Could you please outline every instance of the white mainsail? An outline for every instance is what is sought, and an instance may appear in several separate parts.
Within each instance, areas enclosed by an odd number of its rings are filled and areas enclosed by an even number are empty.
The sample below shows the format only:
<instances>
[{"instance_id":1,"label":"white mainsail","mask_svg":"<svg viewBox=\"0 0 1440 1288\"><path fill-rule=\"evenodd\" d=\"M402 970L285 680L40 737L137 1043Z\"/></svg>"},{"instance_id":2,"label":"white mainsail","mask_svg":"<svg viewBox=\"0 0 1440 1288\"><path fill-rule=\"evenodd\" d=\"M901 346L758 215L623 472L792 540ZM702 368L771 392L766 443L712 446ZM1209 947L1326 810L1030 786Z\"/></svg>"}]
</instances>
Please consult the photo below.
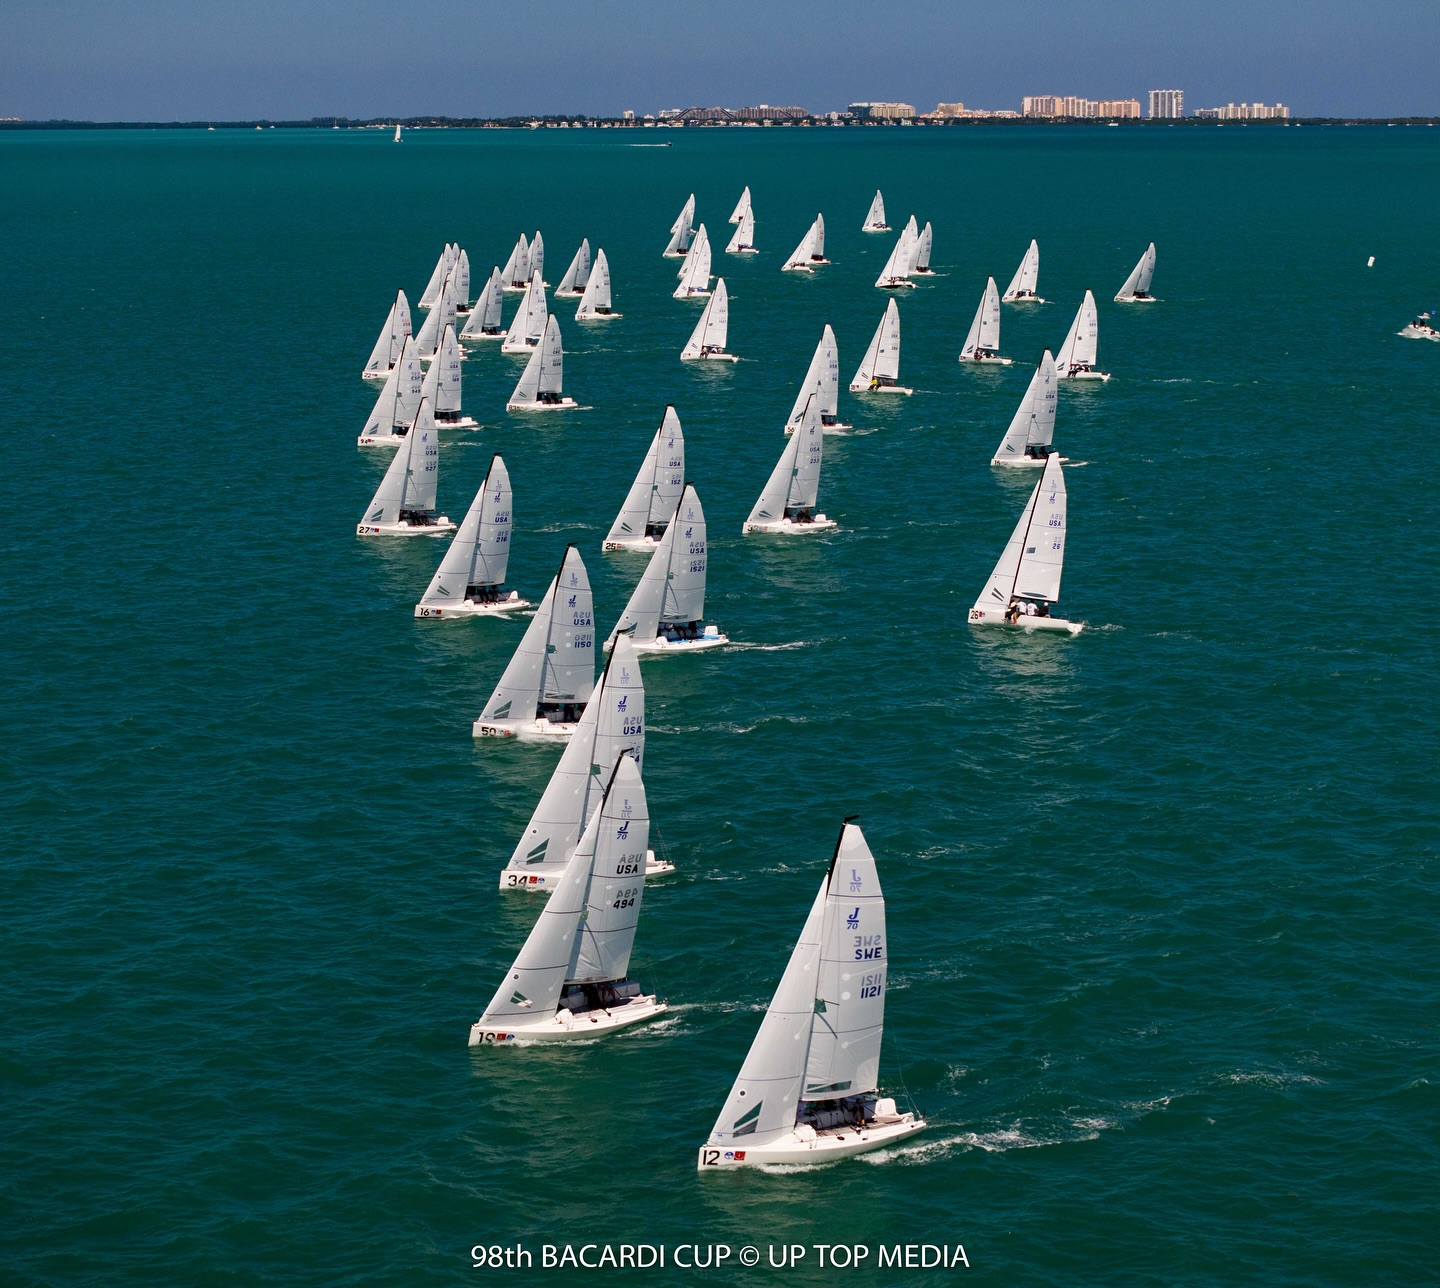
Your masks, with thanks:
<instances>
[{"instance_id":1,"label":"white mainsail","mask_svg":"<svg viewBox=\"0 0 1440 1288\"><path fill-rule=\"evenodd\" d=\"M862 232L879 232L890 231L886 219L883 198L878 188L862 226Z\"/></svg>"},{"instance_id":2,"label":"white mainsail","mask_svg":"<svg viewBox=\"0 0 1440 1288\"><path fill-rule=\"evenodd\" d=\"M681 279L672 297L679 299L699 297L708 293L711 273L711 250L705 225L701 224L696 232L694 241L683 265Z\"/></svg>"},{"instance_id":3,"label":"white mainsail","mask_svg":"<svg viewBox=\"0 0 1440 1288\"><path fill-rule=\"evenodd\" d=\"M518 308L503 342L501 351L505 353L528 352L537 347L545 332L549 318L548 306L541 277L537 273L531 280L525 296Z\"/></svg>"},{"instance_id":4,"label":"white mainsail","mask_svg":"<svg viewBox=\"0 0 1440 1288\"><path fill-rule=\"evenodd\" d=\"M1058 601L1063 569L1066 514L1066 489L1059 454L1052 454L1046 461L1043 475L1036 485L997 564L974 606L974 612L1004 613L1016 597L1053 603Z\"/></svg>"},{"instance_id":5,"label":"white mainsail","mask_svg":"<svg viewBox=\"0 0 1440 1288\"><path fill-rule=\"evenodd\" d=\"M746 185L737 204L728 220L732 224L740 224L746 215L752 213L750 188Z\"/></svg>"},{"instance_id":6,"label":"white mainsail","mask_svg":"<svg viewBox=\"0 0 1440 1288\"><path fill-rule=\"evenodd\" d=\"M604 542L606 549L623 548L628 544L660 538L676 511L684 485L684 439L679 418L672 405L667 405L662 421L652 440L641 467Z\"/></svg>"},{"instance_id":7,"label":"white mainsail","mask_svg":"<svg viewBox=\"0 0 1440 1288\"><path fill-rule=\"evenodd\" d=\"M916 235L914 229L915 221L913 216L900 234L875 283L876 287L886 289L913 286L909 278Z\"/></svg>"},{"instance_id":8,"label":"white mainsail","mask_svg":"<svg viewBox=\"0 0 1440 1288\"><path fill-rule=\"evenodd\" d=\"M407 432L362 518L360 526L393 525L413 514L433 514L436 508L438 484L438 437L429 401L422 398L413 423Z\"/></svg>"},{"instance_id":9,"label":"white mainsail","mask_svg":"<svg viewBox=\"0 0 1440 1288\"><path fill-rule=\"evenodd\" d=\"M1154 298L1149 294L1156 261L1156 251L1155 244L1151 242L1120 290L1115 297L1116 302L1148 301Z\"/></svg>"},{"instance_id":10,"label":"white mainsail","mask_svg":"<svg viewBox=\"0 0 1440 1288\"><path fill-rule=\"evenodd\" d=\"M576 314L576 319L582 321L621 317L612 310L610 273L605 253L601 248L597 253Z\"/></svg>"},{"instance_id":11,"label":"white mainsail","mask_svg":"<svg viewBox=\"0 0 1440 1288\"><path fill-rule=\"evenodd\" d=\"M362 372L362 376L372 379L384 378L397 362L406 342L411 337L411 315L409 305L404 292L400 289Z\"/></svg>"},{"instance_id":12,"label":"white mainsail","mask_svg":"<svg viewBox=\"0 0 1440 1288\"><path fill-rule=\"evenodd\" d=\"M460 339L501 338L504 334L501 325L501 318L503 303L503 282L499 267L493 267L491 275L483 287L460 334Z\"/></svg>"},{"instance_id":13,"label":"white mainsail","mask_svg":"<svg viewBox=\"0 0 1440 1288\"><path fill-rule=\"evenodd\" d=\"M513 494L508 472L499 453L493 456L487 474L420 601L421 607L442 608L463 604L467 600L495 599L507 573L512 525Z\"/></svg>"},{"instance_id":14,"label":"white mainsail","mask_svg":"<svg viewBox=\"0 0 1440 1288\"><path fill-rule=\"evenodd\" d=\"M590 273L591 265L591 255L588 239L583 239L563 277L555 290L556 296L578 297L582 295Z\"/></svg>"},{"instance_id":15,"label":"white mainsail","mask_svg":"<svg viewBox=\"0 0 1440 1288\"><path fill-rule=\"evenodd\" d=\"M397 362L392 368L358 439L360 446L395 443L413 421L419 407L424 379L424 367L414 349L414 338L407 338Z\"/></svg>"},{"instance_id":16,"label":"white mainsail","mask_svg":"<svg viewBox=\"0 0 1440 1288\"><path fill-rule=\"evenodd\" d=\"M723 356L728 336L728 293L724 279L717 278L714 289L690 338L681 353L681 360L696 360L704 358Z\"/></svg>"},{"instance_id":17,"label":"white mainsail","mask_svg":"<svg viewBox=\"0 0 1440 1288\"><path fill-rule=\"evenodd\" d=\"M468 312L470 305L470 266L467 252L463 249L458 249L455 265L452 271L453 281L452 297L458 311Z\"/></svg>"},{"instance_id":18,"label":"white mainsail","mask_svg":"<svg viewBox=\"0 0 1440 1288\"><path fill-rule=\"evenodd\" d=\"M900 322L898 308L893 298L888 302L880 323L850 385L852 392L870 391L887 384L897 385L900 350Z\"/></svg>"},{"instance_id":19,"label":"white mainsail","mask_svg":"<svg viewBox=\"0 0 1440 1288\"><path fill-rule=\"evenodd\" d=\"M691 246L693 222L695 207L695 198L692 192L671 228L671 237L662 255L672 257L685 254Z\"/></svg>"},{"instance_id":20,"label":"white mainsail","mask_svg":"<svg viewBox=\"0 0 1440 1288\"><path fill-rule=\"evenodd\" d=\"M639 645L655 639L664 625L686 625L699 622L703 617L706 577L706 526L703 511L692 484L685 484L676 513L655 550L620 619L610 635L611 642L620 634L628 634Z\"/></svg>"},{"instance_id":21,"label":"white mainsail","mask_svg":"<svg viewBox=\"0 0 1440 1288\"><path fill-rule=\"evenodd\" d=\"M564 707L587 703L594 688L594 648L593 595L586 569L576 545L568 545L558 572L550 584L515 653L477 721L477 733L482 724L495 721L528 722L554 714L564 717Z\"/></svg>"},{"instance_id":22,"label":"white mainsail","mask_svg":"<svg viewBox=\"0 0 1440 1288\"><path fill-rule=\"evenodd\" d=\"M453 270L457 254L457 246L448 242L444 247L424 290L419 298L418 305L421 309L431 308L439 297L445 279Z\"/></svg>"},{"instance_id":23,"label":"white mainsail","mask_svg":"<svg viewBox=\"0 0 1440 1288\"><path fill-rule=\"evenodd\" d=\"M563 348L557 318L550 316L542 340L533 352L507 405L507 409L520 409L548 405L557 406L570 401L563 398Z\"/></svg>"},{"instance_id":24,"label":"white mainsail","mask_svg":"<svg viewBox=\"0 0 1440 1288\"><path fill-rule=\"evenodd\" d=\"M992 276L987 282L981 301L959 356L960 362L998 356L1000 336L1000 314L998 288Z\"/></svg>"},{"instance_id":25,"label":"white mainsail","mask_svg":"<svg viewBox=\"0 0 1440 1288\"><path fill-rule=\"evenodd\" d=\"M931 275L930 262L933 244L933 225L928 221L917 237L911 256L910 271L912 275Z\"/></svg>"},{"instance_id":26,"label":"white mainsail","mask_svg":"<svg viewBox=\"0 0 1440 1288\"><path fill-rule=\"evenodd\" d=\"M1046 349L1011 422L992 459L992 464L1042 464L1053 441L1057 403L1056 366L1050 351Z\"/></svg>"},{"instance_id":27,"label":"white mainsail","mask_svg":"<svg viewBox=\"0 0 1440 1288\"><path fill-rule=\"evenodd\" d=\"M1037 240L1032 239L1003 297L1007 301L1036 299L1039 265L1039 253Z\"/></svg>"},{"instance_id":28,"label":"white mainsail","mask_svg":"<svg viewBox=\"0 0 1440 1288\"><path fill-rule=\"evenodd\" d=\"M739 222L735 232L726 247L726 253L737 254L747 254L755 251L754 238L754 221L753 214L747 209Z\"/></svg>"},{"instance_id":29,"label":"white mainsail","mask_svg":"<svg viewBox=\"0 0 1440 1288\"><path fill-rule=\"evenodd\" d=\"M539 277L543 288L544 252L543 237L538 229L529 245L528 260L528 277L532 279Z\"/></svg>"},{"instance_id":30,"label":"white mainsail","mask_svg":"<svg viewBox=\"0 0 1440 1288\"><path fill-rule=\"evenodd\" d=\"M527 289L531 278L529 270L529 244L523 232L519 237L502 271L505 291L519 291Z\"/></svg>"},{"instance_id":31,"label":"white mainsail","mask_svg":"<svg viewBox=\"0 0 1440 1288\"><path fill-rule=\"evenodd\" d=\"M1077 373L1091 371L1098 358L1098 312L1092 292L1087 290L1080 306L1056 358L1056 367L1059 378L1068 378Z\"/></svg>"},{"instance_id":32,"label":"white mainsail","mask_svg":"<svg viewBox=\"0 0 1440 1288\"><path fill-rule=\"evenodd\" d=\"M786 423L785 432L790 433L802 423L812 395L816 397L816 406L823 426L838 427L838 396L839 382L838 349L832 328L826 324Z\"/></svg>"}]
</instances>

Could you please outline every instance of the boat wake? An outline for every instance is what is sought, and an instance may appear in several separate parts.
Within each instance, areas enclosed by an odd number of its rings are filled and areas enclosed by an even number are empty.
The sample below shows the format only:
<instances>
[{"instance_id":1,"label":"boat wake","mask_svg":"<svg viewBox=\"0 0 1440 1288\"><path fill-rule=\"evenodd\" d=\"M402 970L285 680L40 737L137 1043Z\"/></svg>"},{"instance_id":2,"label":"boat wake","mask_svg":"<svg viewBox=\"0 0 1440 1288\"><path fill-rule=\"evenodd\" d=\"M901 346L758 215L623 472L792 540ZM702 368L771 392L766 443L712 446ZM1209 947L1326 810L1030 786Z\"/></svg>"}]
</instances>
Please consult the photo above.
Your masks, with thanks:
<instances>
[{"instance_id":1,"label":"boat wake","mask_svg":"<svg viewBox=\"0 0 1440 1288\"><path fill-rule=\"evenodd\" d=\"M912 1164L925 1164L949 1157L957 1153L969 1152L973 1145L964 1135L957 1137L932 1138L875 1150L858 1156L859 1161L871 1164L898 1162Z\"/></svg>"}]
</instances>

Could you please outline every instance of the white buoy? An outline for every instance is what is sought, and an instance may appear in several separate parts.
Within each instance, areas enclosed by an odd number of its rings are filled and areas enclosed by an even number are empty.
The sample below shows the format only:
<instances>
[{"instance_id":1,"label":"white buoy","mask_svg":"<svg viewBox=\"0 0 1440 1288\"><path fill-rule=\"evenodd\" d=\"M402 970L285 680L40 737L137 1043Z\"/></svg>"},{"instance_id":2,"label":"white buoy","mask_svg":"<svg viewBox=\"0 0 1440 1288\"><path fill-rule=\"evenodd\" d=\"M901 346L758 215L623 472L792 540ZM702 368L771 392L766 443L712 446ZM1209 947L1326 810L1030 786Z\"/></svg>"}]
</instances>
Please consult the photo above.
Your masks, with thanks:
<instances>
[{"instance_id":1,"label":"white buoy","mask_svg":"<svg viewBox=\"0 0 1440 1288\"><path fill-rule=\"evenodd\" d=\"M1375 262L1375 258L1372 254L1367 261L1367 267L1373 267Z\"/></svg>"}]
</instances>

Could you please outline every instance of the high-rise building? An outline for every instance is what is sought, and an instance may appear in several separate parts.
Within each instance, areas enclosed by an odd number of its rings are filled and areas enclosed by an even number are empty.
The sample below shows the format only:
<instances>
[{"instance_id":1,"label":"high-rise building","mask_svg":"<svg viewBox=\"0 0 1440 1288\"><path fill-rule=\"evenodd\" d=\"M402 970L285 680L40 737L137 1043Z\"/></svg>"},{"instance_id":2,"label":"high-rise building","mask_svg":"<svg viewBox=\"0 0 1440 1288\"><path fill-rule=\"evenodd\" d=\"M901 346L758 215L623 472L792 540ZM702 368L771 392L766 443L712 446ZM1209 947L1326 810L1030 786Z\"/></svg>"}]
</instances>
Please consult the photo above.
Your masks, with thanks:
<instances>
[{"instance_id":1,"label":"high-rise building","mask_svg":"<svg viewBox=\"0 0 1440 1288\"><path fill-rule=\"evenodd\" d=\"M1055 96L1024 96L1022 100L1022 115L1026 117L1053 117L1059 115L1063 100Z\"/></svg>"},{"instance_id":2,"label":"high-rise building","mask_svg":"<svg viewBox=\"0 0 1440 1288\"><path fill-rule=\"evenodd\" d=\"M861 119L907 119L916 117L916 110L912 104L894 102L857 102L847 105L851 115Z\"/></svg>"},{"instance_id":3,"label":"high-rise building","mask_svg":"<svg viewBox=\"0 0 1440 1288\"><path fill-rule=\"evenodd\" d=\"M1138 100L1109 100L1097 102L1094 106L1093 116L1104 118L1137 119L1140 117L1140 105Z\"/></svg>"},{"instance_id":4,"label":"high-rise building","mask_svg":"<svg viewBox=\"0 0 1440 1288\"><path fill-rule=\"evenodd\" d=\"M1149 104L1149 119L1175 119L1184 117L1184 95L1182 90L1150 90L1148 94Z\"/></svg>"},{"instance_id":5,"label":"high-rise building","mask_svg":"<svg viewBox=\"0 0 1440 1288\"><path fill-rule=\"evenodd\" d=\"M1196 109L1195 116L1200 119L1229 120L1250 120L1289 119L1290 109L1282 104L1267 105L1259 103L1248 104L1244 103L1236 104L1232 102L1223 107Z\"/></svg>"}]
</instances>

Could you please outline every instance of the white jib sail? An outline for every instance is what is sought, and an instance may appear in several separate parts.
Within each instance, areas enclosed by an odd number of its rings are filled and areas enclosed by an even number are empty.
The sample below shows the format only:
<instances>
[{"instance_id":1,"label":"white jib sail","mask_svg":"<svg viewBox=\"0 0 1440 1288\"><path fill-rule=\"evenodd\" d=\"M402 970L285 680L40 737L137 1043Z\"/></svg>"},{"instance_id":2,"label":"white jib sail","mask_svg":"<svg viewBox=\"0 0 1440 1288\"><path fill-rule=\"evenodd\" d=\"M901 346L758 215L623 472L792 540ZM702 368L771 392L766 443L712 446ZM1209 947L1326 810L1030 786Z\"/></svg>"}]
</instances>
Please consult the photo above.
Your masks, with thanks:
<instances>
[{"instance_id":1,"label":"white jib sail","mask_svg":"<svg viewBox=\"0 0 1440 1288\"><path fill-rule=\"evenodd\" d=\"M471 586L499 586L504 582L509 559L513 496L508 472L500 455L495 453L485 478L421 600L422 606L462 605Z\"/></svg>"},{"instance_id":2,"label":"white jib sail","mask_svg":"<svg viewBox=\"0 0 1440 1288\"><path fill-rule=\"evenodd\" d=\"M933 241L933 231L931 223L928 221L919 234L912 253L910 269L911 273L929 273Z\"/></svg>"},{"instance_id":3,"label":"white jib sail","mask_svg":"<svg viewBox=\"0 0 1440 1288\"><path fill-rule=\"evenodd\" d=\"M688 197L676 219L672 224L670 231L673 233L679 231L682 227L687 228L693 226L695 207L695 197L693 193Z\"/></svg>"},{"instance_id":4,"label":"white jib sail","mask_svg":"<svg viewBox=\"0 0 1440 1288\"><path fill-rule=\"evenodd\" d=\"M1056 365L1048 349L1044 353L1004 437L993 456L995 461L1016 461L1025 459L1027 447L1049 447L1053 440L1057 402Z\"/></svg>"},{"instance_id":5,"label":"white jib sail","mask_svg":"<svg viewBox=\"0 0 1440 1288\"><path fill-rule=\"evenodd\" d=\"M610 638L624 633L639 641L649 641L658 635L662 623L684 623L700 621L703 616L707 555L705 518L693 486L686 484L676 514L665 531Z\"/></svg>"},{"instance_id":6,"label":"white jib sail","mask_svg":"<svg viewBox=\"0 0 1440 1288\"><path fill-rule=\"evenodd\" d=\"M549 315L548 306L542 282L537 274L532 278L503 343L502 348L513 351L520 350L537 344L545 332Z\"/></svg>"},{"instance_id":7,"label":"white jib sail","mask_svg":"<svg viewBox=\"0 0 1440 1288\"><path fill-rule=\"evenodd\" d=\"M883 230L886 226L885 208L881 192L878 189L873 199L862 227L862 231L876 231Z\"/></svg>"},{"instance_id":8,"label":"white jib sail","mask_svg":"<svg viewBox=\"0 0 1440 1288\"><path fill-rule=\"evenodd\" d=\"M827 418L832 421L838 416L838 350L832 328L826 324L786 423L786 433L790 432L802 422L812 395L816 395L817 409L823 421Z\"/></svg>"},{"instance_id":9,"label":"white jib sail","mask_svg":"<svg viewBox=\"0 0 1440 1288\"><path fill-rule=\"evenodd\" d=\"M539 702L575 703L588 701L594 686L593 596L587 572L576 546L568 546L560 567L504 673L481 714L480 720L534 720Z\"/></svg>"},{"instance_id":10,"label":"white jib sail","mask_svg":"<svg viewBox=\"0 0 1440 1288\"><path fill-rule=\"evenodd\" d=\"M453 266L453 254L451 245L447 243L438 259L418 302L420 308L425 309L432 307L438 296L446 275L450 272Z\"/></svg>"},{"instance_id":11,"label":"white jib sail","mask_svg":"<svg viewBox=\"0 0 1440 1288\"><path fill-rule=\"evenodd\" d=\"M728 335L728 294L724 279L717 278L712 295L706 302L704 309L693 333L682 351L681 358L687 360L698 359L709 353L724 353Z\"/></svg>"},{"instance_id":12,"label":"white jib sail","mask_svg":"<svg viewBox=\"0 0 1440 1288\"><path fill-rule=\"evenodd\" d=\"M742 222L746 214L751 212L751 195L748 184L744 189L737 204L728 220L732 224L738 224Z\"/></svg>"},{"instance_id":13,"label":"white jib sail","mask_svg":"<svg viewBox=\"0 0 1440 1288\"><path fill-rule=\"evenodd\" d=\"M893 286L907 283L910 271L914 236L908 224L898 238L875 284L879 287Z\"/></svg>"},{"instance_id":14,"label":"white jib sail","mask_svg":"<svg viewBox=\"0 0 1440 1288\"><path fill-rule=\"evenodd\" d=\"M823 214L818 213L812 226L815 234L815 240L812 249L812 258L816 260L823 260L825 256L825 230Z\"/></svg>"},{"instance_id":15,"label":"white jib sail","mask_svg":"<svg viewBox=\"0 0 1440 1288\"><path fill-rule=\"evenodd\" d=\"M782 266L782 270L810 269L816 241L816 230L813 222L793 252Z\"/></svg>"},{"instance_id":16,"label":"white jib sail","mask_svg":"<svg viewBox=\"0 0 1440 1288\"><path fill-rule=\"evenodd\" d=\"M1001 556L974 606L1004 613L1015 596L1058 602L1063 567L1066 515L1066 489L1059 454L1052 454Z\"/></svg>"},{"instance_id":17,"label":"white jib sail","mask_svg":"<svg viewBox=\"0 0 1440 1288\"><path fill-rule=\"evenodd\" d=\"M1151 242L1131 273L1127 278L1119 293L1115 297L1116 301L1134 300L1137 294L1143 294L1148 296L1155 267L1156 257L1155 243Z\"/></svg>"},{"instance_id":18,"label":"white jib sail","mask_svg":"<svg viewBox=\"0 0 1440 1288\"><path fill-rule=\"evenodd\" d=\"M363 370L365 374L375 375L384 374L393 368L411 332L411 319L409 306L403 291L398 292Z\"/></svg>"},{"instance_id":19,"label":"white jib sail","mask_svg":"<svg viewBox=\"0 0 1440 1288\"><path fill-rule=\"evenodd\" d=\"M399 427L408 427L418 411L424 379L424 368L416 352L413 338L407 338L395 366L391 369L374 407L361 432L361 437L394 438Z\"/></svg>"},{"instance_id":20,"label":"white jib sail","mask_svg":"<svg viewBox=\"0 0 1440 1288\"><path fill-rule=\"evenodd\" d=\"M1007 300L1035 295L1038 284L1039 258L1038 243L1032 239L1003 297Z\"/></svg>"},{"instance_id":21,"label":"white jib sail","mask_svg":"<svg viewBox=\"0 0 1440 1288\"><path fill-rule=\"evenodd\" d=\"M1069 377L1076 367L1093 367L1098 358L1098 313L1092 292L1087 290L1058 355L1056 365L1060 378Z\"/></svg>"},{"instance_id":22,"label":"white jib sail","mask_svg":"<svg viewBox=\"0 0 1440 1288\"><path fill-rule=\"evenodd\" d=\"M993 278L988 278L985 290L961 351L960 360L973 359L978 348L992 352L998 351L1000 315L998 290Z\"/></svg>"},{"instance_id":23,"label":"white jib sail","mask_svg":"<svg viewBox=\"0 0 1440 1288\"><path fill-rule=\"evenodd\" d=\"M429 402L422 398L413 423L402 441L362 519L363 524L395 524L403 511L434 511L436 504L438 481L438 436Z\"/></svg>"},{"instance_id":24,"label":"white jib sail","mask_svg":"<svg viewBox=\"0 0 1440 1288\"><path fill-rule=\"evenodd\" d=\"M680 422L673 406L667 406L661 425L656 431L641 467L607 536L606 541L617 542L639 539L668 524L676 511L684 483L684 440Z\"/></svg>"},{"instance_id":25,"label":"white jib sail","mask_svg":"<svg viewBox=\"0 0 1440 1288\"><path fill-rule=\"evenodd\" d=\"M746 526L774 523L800 509L814 509L818 500L818 487L823 447L823 433L816 395L811 395L801 422L786 443L778 461L749 516Z\"/></svg>"},{"instance_id":26,"label":"white jib sail","mask_svg":"<svg viewBox=\"0 0 1440 1288\"><path fill-rule=\"evenodd\" d=\"M709 288L711 272L711 251L705 227L702 223L696 232L695 239L683 266L683 275L673 295L676 299L705 293Z\"/></svg>"},{"instance_id":27,"label":"white jib sail","mask_svg":"<svg viewBox=\"0 0 1440 1288\"><path fill-rule=\"evenodd\" d=\"M873 380L887 380L891 382L898 380L900 347L900 322L898 309L895 300L891 299L850 386L852 391L860 391L868 388Z\"/></svg>"},{"instance_id":28,"label":"white jib sail","mask_svg":"<svg viewBox=\"0 0 1440 1288\"><path fill-rule=\"evenodd\" d=\"M753 214L747 210L740 221L736 230L726 247L726 253L740 253L754 249L754 223Z\"/></svg>"},{"instance_id":29,"label":"white jib sail","mask_svg":"<svg viewBox=\"0 0 1440 1288\"><path fill-rule=\"evenodd\" d=\"M901 235L908 240L908 249L905 264L905 269L907 273L913 269L914 255L917 247L919 235L918 221L913 214L908 218Z\"/></svg>"},{"instance_id":30,"label":"white jib sail","mask_svg":"<svg viewBox=\"0 0 1440 1288\"><path fill-rule=\"evenodd\" d=\"M611 309L611 283L606 253L602 249L598 251L576 314L577 321L608 314Z\"/></svg>"},{"instance_id":31,"label":"white jib sail","mask_svg":"<svg viewBox=\"0 0 1440 1288\"><path fill-rule=\"evenodd\" d=\"M492 273L482 288L463 330L460 338L469 338L487 333L494 334L500 326L503 303L503 283L499 268L492 268Z\"/></svg>"},{"instance_id":32,"label":"white jib sail","mask_svg":"<svg viewBox=\"0 0 1440 1288\"><path fill-rule=\"evenodd\" d=\"M645 694L639 664L628 636L617 641L600 679L505 869L506 873L552 877L561 871L571 856L620 757L631 756L638 766L643 762Z\"/></svg>"},{"instance_id":33,"label":"white jib sail","mask_svg":"<svg viewBox=\"0 0 1440 1288\"><path fill-rule=\"evenodd\" d=\"M583 239L556 289L556 295L581 295L590 273L591 261L588 239Z\"/></svg>"}]
</instances>

